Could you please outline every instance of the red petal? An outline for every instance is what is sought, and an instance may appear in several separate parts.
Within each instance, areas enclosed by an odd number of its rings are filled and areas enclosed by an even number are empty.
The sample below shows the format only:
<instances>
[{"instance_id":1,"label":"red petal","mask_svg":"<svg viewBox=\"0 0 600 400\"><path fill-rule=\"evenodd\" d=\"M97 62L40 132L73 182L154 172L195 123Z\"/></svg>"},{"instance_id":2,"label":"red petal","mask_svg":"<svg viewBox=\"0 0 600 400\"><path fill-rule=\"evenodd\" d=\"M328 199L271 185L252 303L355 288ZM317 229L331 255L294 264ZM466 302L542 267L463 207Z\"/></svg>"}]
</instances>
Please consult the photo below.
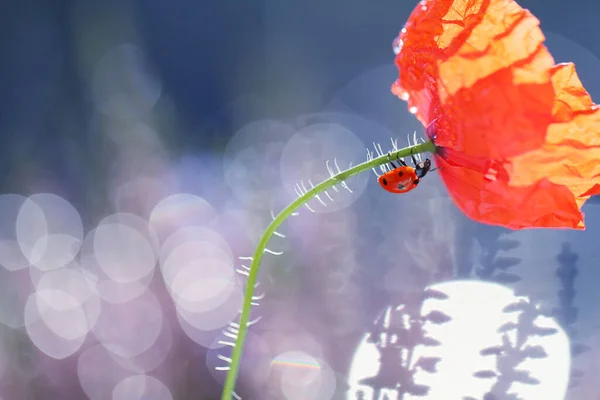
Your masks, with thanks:
<instances>
[{"instance_id":1,"label":"red petal","mask_svg":"<svg viewBox=\"0 0 600 400\"><path fill-rule=\"evenodd\" d=\"M450 147L470 155L498 159L516 155L540 146L544 141L548 125L551 121L553 101L550 73L554 60L543 44L544 37L538 26L539 20L512 0L440 0L423 2L414 9L400 37L404 45L396 58L400 77L393 87L393 92L409 102L409 106L416 110L416 116L426 126L437 117L437 143L441 146Z\"/></svg>"},{"instance_id":2,"label":"red petal","mask_svg":"<svg viewBox=\"0 0 600 400\"><path fill-rule=\"evenodd\" d=\"M572 192L565 186L552 183L545 179L538 181L531 185L519 187L510 187L507 181L507 172L501 167L483 159L472 159L448 149L444 149L443 157L437 157L437 162L440 167L440 172L454 202L469 218L483 223L502 226L513 229L532 228L561 228L584 229L583 216ZM490 171L498 171L495 175L491 176Z\"/></svg>"}]
</instances>

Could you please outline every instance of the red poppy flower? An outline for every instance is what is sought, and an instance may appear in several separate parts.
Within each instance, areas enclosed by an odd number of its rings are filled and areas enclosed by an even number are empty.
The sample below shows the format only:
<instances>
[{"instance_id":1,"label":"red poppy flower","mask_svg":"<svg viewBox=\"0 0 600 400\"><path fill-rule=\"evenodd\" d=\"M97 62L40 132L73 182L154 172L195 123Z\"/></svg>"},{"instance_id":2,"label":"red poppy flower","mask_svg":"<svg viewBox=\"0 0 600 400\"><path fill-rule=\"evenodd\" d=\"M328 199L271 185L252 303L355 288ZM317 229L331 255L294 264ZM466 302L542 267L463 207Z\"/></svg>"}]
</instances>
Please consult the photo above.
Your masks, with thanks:
<instances>
[{"instance_id":1,"label":"red poppy flower","mask_svg":"<svg viewBox=\"0 0 600 400\"><path fill-rule=\"evenodd\" d=\"M395 61L399 71L399 78L392 87L392 92L408 102L409 109L422 123L438 148L435 156L442 177L455 203L470 218L484 223L516 229L535 227L584 229L581 206L592 195L600 193L600 108L594 104L578 78L573 64L556 64L544 44L544 36L535 17L512 0L432 0L419 2L396 41L397 56Z\"/></svg>"}]
</instances>

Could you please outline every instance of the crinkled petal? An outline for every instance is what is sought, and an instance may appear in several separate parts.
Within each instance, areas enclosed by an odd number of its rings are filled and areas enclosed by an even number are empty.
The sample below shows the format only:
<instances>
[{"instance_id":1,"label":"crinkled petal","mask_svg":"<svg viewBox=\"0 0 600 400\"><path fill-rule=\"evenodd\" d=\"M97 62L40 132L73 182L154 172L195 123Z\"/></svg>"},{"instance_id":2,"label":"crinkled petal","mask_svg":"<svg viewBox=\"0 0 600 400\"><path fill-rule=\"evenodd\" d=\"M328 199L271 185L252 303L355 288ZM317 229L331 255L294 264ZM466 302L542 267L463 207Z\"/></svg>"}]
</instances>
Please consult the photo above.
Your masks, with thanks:
<instances>
[{"instance_id":1,"label":"crinkled petal","mask_svg":"<svg viewBox=\"0 0 600 400\"><path fill-rule=\"evenodd\" d=\"M393 86L392 91L416 109L416 116L426 127L437 118L437 144L457 150L473 156L498 159L517 155L539 147L544 141L548 126L552 120L553 92L549 71L555 62L543 44L544 37L539 27L539 21L528 11L521 8L514 0L438 0L420 3L414 10L400 35L403 46L396 59L400 77Z\"/></svg>"},{"instance_id":2,"label":"crinkled petal","mask_svg":"<svg viewBox=\"0 0 600 400\"><path fill-rule=\"evenodd\" d=\"M555 89L554 122L549 127L545 144L538 149L515 157L510 160L513 167L510 183L515 186L529 185L539 180L546 178L553 183L566 186L576 197L585 201L592 195L600 194L600 108L593 103L578 77L573 63L555 65L553 69L552 81Z\"/></svg>"},{"instance_id":3,"label":"crinkled petal","mask_svg":"<svg viewBox=\"0 0 600 400\"><path fill-rule=\"evenodd\" d=\"M517 229L535 227L584 229L581 207L589 197L600 192L600 110L583 87L572 64L554 65L554 60L544 45L544 38L537 19L513 0L431 0L419 2L399 37L402 47L396 58L399 77L392 87L393 92L408 103L440 150L436 156L442 176L454 201L469 218L485 223Z\"/></svg>"},{"instance_id":4,"label":"crinkled petal","mask_svg":"<svg viewBox=\"0 0 600 400\"><path fill-rule=\"evenodd\" d=\"M443 153L443 157L437 157L436 161L440 168L440 173L456 205L470 218L478 222L506 227L512 229L535 228L559 228L584 229L583 215L573 193L565 186L556 184L544 179L527 186L515 187L509 186L506 171L497 165L492 167L491 162L481 159L467 159L465 155L446 149ZM489 174L492 169L497 174Z\"/></svg>"}]
</instances>

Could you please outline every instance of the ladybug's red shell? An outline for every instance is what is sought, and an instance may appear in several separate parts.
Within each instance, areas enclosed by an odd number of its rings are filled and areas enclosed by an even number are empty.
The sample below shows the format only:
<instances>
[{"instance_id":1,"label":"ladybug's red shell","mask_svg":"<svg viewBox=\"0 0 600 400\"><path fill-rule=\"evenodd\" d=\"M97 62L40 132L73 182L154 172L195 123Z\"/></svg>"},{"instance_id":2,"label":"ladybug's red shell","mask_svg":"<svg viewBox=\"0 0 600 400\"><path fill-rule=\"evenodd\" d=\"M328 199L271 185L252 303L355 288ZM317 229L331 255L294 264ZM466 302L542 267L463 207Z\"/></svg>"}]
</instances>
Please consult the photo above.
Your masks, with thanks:
<instances>
[{"instance_id":1,"label":"ladybug's red shell","mask_svg":"<svg viewBox=\"0 0 600 400\"><path fill-rule=\"evenodd\" d=\"M415 169L409 166L400 166L388 172L387 172L379 177L378 181L382 188L391 193L406 193L416 188L420 180L416 173Z\"/></svg>"}]
</instances>

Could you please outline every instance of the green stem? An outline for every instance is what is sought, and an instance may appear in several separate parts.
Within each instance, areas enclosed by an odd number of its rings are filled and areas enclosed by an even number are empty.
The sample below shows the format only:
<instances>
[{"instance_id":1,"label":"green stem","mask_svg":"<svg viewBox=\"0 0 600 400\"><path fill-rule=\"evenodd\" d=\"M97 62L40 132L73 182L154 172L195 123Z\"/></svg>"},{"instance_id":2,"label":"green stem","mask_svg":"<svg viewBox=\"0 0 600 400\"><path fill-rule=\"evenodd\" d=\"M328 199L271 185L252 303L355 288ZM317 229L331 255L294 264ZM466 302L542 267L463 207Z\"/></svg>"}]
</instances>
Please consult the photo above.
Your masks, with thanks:
<instances>
[{"instance_id":1,"label":"green stem","mask_svg":"<svg viewBox=\"0 0 600 400\"><path fill-rule=\"evenodd\" d=\"M227 374L221 400L232 400L233 393L243 351L244 344L248 329L248 324L251 311L251 303L262 257L268 243L276 229L295 211L317 195L349 178L388 162L388 157L386 153L385 155L372 159L341 172L320 183L295 200L277 215L267 228L260 239L251 262L247 281L242 310L239 323L239 331L232 354L230 368ZM435 152L435 145L431 141L394 151L390 153L392 160L425 152Z\"/></svg>"}]
</instances>

